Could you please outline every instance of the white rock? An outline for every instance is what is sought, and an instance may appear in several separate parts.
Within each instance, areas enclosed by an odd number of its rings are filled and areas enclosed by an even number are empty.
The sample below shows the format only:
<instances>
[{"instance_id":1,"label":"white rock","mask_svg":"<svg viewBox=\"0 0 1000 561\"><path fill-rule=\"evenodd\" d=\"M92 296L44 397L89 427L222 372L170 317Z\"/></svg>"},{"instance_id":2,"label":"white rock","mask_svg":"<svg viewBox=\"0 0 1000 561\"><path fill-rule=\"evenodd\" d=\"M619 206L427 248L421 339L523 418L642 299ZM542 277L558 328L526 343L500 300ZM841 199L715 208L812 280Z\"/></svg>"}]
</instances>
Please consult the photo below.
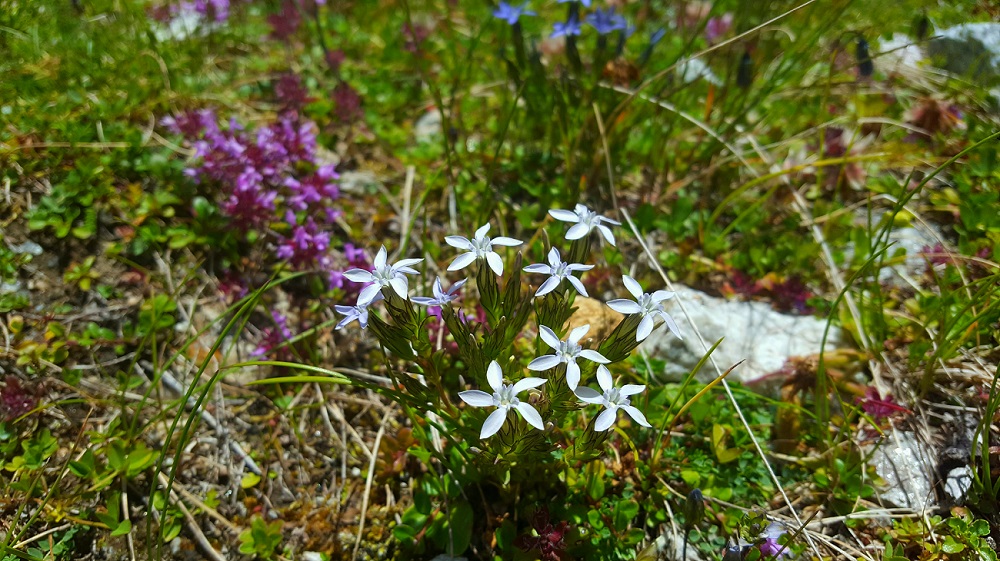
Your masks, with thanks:
<instances>
[{"instance_id":1,"label":"white rock","mask_svg":"<svg viewBox=\"0 0 1000 561\"><path fill-rule=\"evenodd\" d=\"M933 451L912 433L892 429L874 450L869 461L886 485L877 491L883 502L899 507L906 507L921 511L935 507L935 501L931 475L933 471ZM873 447L868 444L866 452Z\"/></svg>"},{"instance_id":2,"label":"white rock","mask_svg":"<svg viewBox=\"0 0 1000 561\"><path fill-rule=\"evenodd\" d=\"M973 477L972 468L967 465L952 469L947 475L944 484L944 490L951 500L957 504L963 504L969 489L971 488Z\"/></svg>"},{"instance_id":3,"label":"white rock","mask_svg":"<svg viewBox=\"0 0 1000 561\"><path fill-rule=\"evenodd\" d=\"M960 24L953 27L937 31L936 36L928 43L928 52L932 59L944 69L961 76L969 77L982 84L989 84L1000 78L1000 23L981 22Z\"/></svg>"},{"instance_id":4,"label":"white rock","mask_svg":"<svg viewBox=\"0 0 1000 561\"><path fill-rule=\"evenodd\" d=\"M675 300L681 300L709 347L720 338L726 338L712 355L723 371L741 360L746 361L731 374L729 379L744 382L756 379L779 370L790 357L815 355L821 351L821 343L826 324L824 320L810 316L798 316L780 313L764 302L732 301L714 297L688 287L678 286ZM684 338L680 340L663 327L657 328L641 346L651 355L666 361L664 375L669 379L680 379L692 370L705 353L676 303L668 300L664 305L677 323ZM827 351L844 347L848 339L840 328L831 325L826 347ZM717 373L707 364L699 373L701 380L712 379Z\"/></svg>"},{"instance_id":5,"label":"white rock","mask_svg":"<svg viewBox=\"0 0 1000 561\"><path fill-rule=\"evenodd\" d=\"M878 63L881 69L886 72L894 72L909 76L922 71L923 62L925 58L925 54L920 44L905 34L895 33L890 39L882 41L879 46L879 52Z\"/></svg>"},{"instance_id":6,"label":"white rock","mask_svg":"<svg viewBox=\"0 0 1000 561\"><path fill-rule=\"evenodd\" d=\"M33 256L40 256L43 252L43 248L38 244L30 240L27 240L20 244L11 245L10 249L13 253L20 254L29 254Z\"/></svg>"},{"instance_id":7,"label":"white rock","mask_svg":"<svg viewBox=\"0 0 1000 561\"><path fill-rule=\"evenodd\" d=\"M427 112L416 120L413 127L413 133L415 140L419 143L428 143L436 141L438 137L442 134L442 128L443 118L441 112L436 108L432 108Z\"/></svg>"}]
</instances>

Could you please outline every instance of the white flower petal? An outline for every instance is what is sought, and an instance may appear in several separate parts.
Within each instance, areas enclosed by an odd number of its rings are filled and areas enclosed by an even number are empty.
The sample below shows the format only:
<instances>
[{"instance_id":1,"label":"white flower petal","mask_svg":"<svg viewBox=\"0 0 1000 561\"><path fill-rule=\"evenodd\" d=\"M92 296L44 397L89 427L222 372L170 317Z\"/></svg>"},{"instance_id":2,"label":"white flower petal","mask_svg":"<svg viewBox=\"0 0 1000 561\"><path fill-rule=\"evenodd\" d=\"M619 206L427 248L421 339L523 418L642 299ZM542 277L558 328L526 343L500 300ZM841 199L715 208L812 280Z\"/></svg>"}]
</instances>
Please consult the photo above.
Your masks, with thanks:
<instances>
[{"instance_id":1,"label":"white flower petal","mask_svg":"<svg viewBox=\"0 0 1000 561\"><path fill-rule=\"evenodd\" d=\"M616 220L601 216L599 220L602 222L606 222L616 226L622 225L620 224L622 223Z\"/></svg>"},{"instance_id":2,"label":"white flower petal","mask_svg":"<svg viewBox=\"0 0 1000 561\"><path fill-rule=\"evenodd\" d=\"M471 406L478 407L483 407L494 406L494 403L492 395L479 390L471 390L460 392L459 395L460 399Z\"/></svg>"},{"instance_id":3,"label":"white flower petal","mask_svg":"<svg viewBox=\"0 0 1000 561\"><path fill-rule=\"evenodd\" d=\"M641 321L636 332L636 341L640 342L647 338L652 331L654 326L654 322L651 315L646 315Z\"/></svg>"},{"instance_id":4,"label":"white flower petal","mask_svg":"<svg viewBox=\"0 0 1000 561\"><path fill-rule=\"evenodd\" d=\"M451 263L448 268L449 271L455 271L466 267L476 260L476 256L474 252L469 252L458 255Z\"/></svg>"},{"instance_id":5,"label":"white flower petal","mask_svg":"<svg viewBox=\"0 0 1000 561\"><path fill-rule=\"evenodd\" d=\"M560 254L557 248L553 246L550 249L547 255L547 258L551 267L556 268L561 263L562 263Z\"/></svg>"},{"instance_id":6,"label":"white flower petal","mask_svg":"<svg viewBox=\"0 0 1000 561\"><path fill-rule=\"evenodd\" d=\"M528 389L539 387L547 382L546 378L532 377L526 377L512 385L512 390L515 396L516 395Z\"/></svg>"},{"instance_id":7,"label":"white flower petal","mask_svg":"<svg viewBox=\"0 0 1000 561\"><path fill-rule=\"evenodd\" d=\"M549 346L554 349L559 349L560 341L558 337L552 329L543 325L539 327L539 334L542 340Z\"/></svg>"},{"instance_id":8,"label":"white flower petal","mask_svg":"<svg viewBox=\"0 0 1000 561\"><path fill-rule=\"evenodd\" d=\"M651 294L651 300L657 303L673 298L676 294L673 292L662 290L658 290Z\"/></svg>"},{"instance_id":9,"label":"white flower petal","mask_svg":"<svg viewBox=\"0 0 1000 561\"><path fill-rule=\"evenodd\" d=\"M595 362L599 364L606 364L611 361L595 350L589 349L585 349L580 351L580 356L589 360Z\"/></svg>"},{"instance_id":10,"label":"white flower petal","mask_svg":"<svg viewBox=\"0 0 1000 561\"><path fill-rule=\"evenodd\" d=\"M355 320L359 319L359 315L351 313L353 314L349 314L345 317L335 326L335 330L339 330L345 327L349 324Z\"/></svg>"},{"instance_id":11,"label":"white flower petal","mask_svg":"<svg viewBox=\"0 0 1000 561\"><path fill-rule=\"evenodd\" d=\"M495 391L500 391L502 387L502 371L498 363L495 360L490 362L487 369L487 380L491 388Z\"/></svg>"},{"instance_id":12,"label":"white flower petal","mask_svg":"<svg viewBox=\"0 0 1000 561\"><path fill-rule=\"evenodd\" d=\"M486 260L489 266L497 276L502 276L503 272L503 261L496 252L490 252L485 254Z\"/></svg>"},{"instance_id":13,"label":"white flower petal","mask_svg":"<svg viewBox=\"0 0 1000 561\"><path fill-rule=\"evenodd\" d=\"M619 394L626 397L637 394L642 393L645 389L645 385L626 384L619 390Z\"/></svg>"},{"instance_id":14,"label":"white flower petal","mask_svg":"<svg viewBox=\"0 0 1000 561\"><path fill-rule=\"evenodd\" d=\"M671 316L665 312L660 312L658 315L662 318L670 331L673 332L678 339L682 339L679 328L678 327Z\"/></svg>"},{"instance_id":15,"label":"white flower petal","mask_svg":"<svg viewBox=\"0 0 1000 561\"><path fill-rule=\"evenodd\" d=\"M570 390L576 390L579 384L581 375L579 366L574 362L568 362L566 370L566 381Z\"/></svg>"},{"instance_id":16,"label":"white flower petal","mask_svg":"<svg viewBox=\"0 0 1000 561\"><path fill-rule=\"evenodd\" d=\"M377 270L382 268L386 265L387 259L387 252L383 244L380 249L375 258L373 262L374 268Z\"/></svg>"},{"instance_id":17,"label":"white flower petal","mask_svg":"<svg viewBox=\"0 0 1000 561\"><path fill-rule=\"evenodd\" d=\"M617 299L607 302L607 305L614 310L623 314L633 314L640 313L642 309L637 302L625 299Z\"/></svg>"},{"instance_id":18,"label":"white flower petal","mask_svg":"<svg viewBox=\"0 0 1000 561\"><path fill-rule=\"evenodd\" d=\"M491 224L487 223L475 231L474 238L478 239L482 239L486 235L490 229L490 225Z\"/></svg>"},{"instance_id":19,"label":"white flower petal","mask_svg":"<svg viewBox=\"0 0 1000 561\"><path fill-rule=\"evenodd\" d=\"M527 367L529 370L536 371L542 371L554 368L562 361L555 355L543 355L532 360Z\"/></svg>"},{"instance_id":20,"label":"white flower petal","mask_svg":"<svg viewBox=\"0 0 1000 561\"><path fill-rule=\"evenodd\" d=\"M408 285L407 278L403 276L399 276L390 280L389 283L395 292L403 299L407 299Z\"/></svg>"},{"instance_id":21,"label":"white flower petal","mask_svg":"<svg viewBox=\"0 0 1000 561\"><path fill-rule=\"evenodd\" d=\"M604 365L600 365L597 369L597 376L598 382L601 388L605 391L607 391L613 388L613 382L611 374L608 368Z\"/></svg>"},{"instance_id":22,"label":"white flower petal","mask_svg":"<svg viewBox=\"0 0 1000 561\"><path fill-rule=\"evenodd\" d=\"M439 305L438 298L425 297L415 296L410 298L411 302L415 304L429 306L435 305Z\"/></svg>"},{"instance_id":23,"label":"white flower petal","mask_svg":"<svg viewBox=\"0 0 1000 561\"><path fill-rule=\"evenodd\" d=\"M450 296L456 294L467 281L469 279L463 279L452 284L449 288L447 292Z\"/></svg>"},{"instance_id":24,"label":"white flower petal","mask_svg":"<svg viewBox=\"0 0 1000 561\"><path fill-rule=\"evenodd\" d=\"M569 229L566 233L565 238L568 240L574 240L582 238L587 235L590 231L590 227L582 222L576 224Z\"/></svg>"},{"instance_id":25,"label":"white flower petal","mask_svg":"<svg viewBox=\"0 0 1000 561\"><path fill-rule=\"evenodd\" d=\"M458 249L470 250L473 249L473 245L470 240L464 237L458 236L445 236L445 242L449 245Z\"/></svg>"},{"instance_id":26,"label":"white flower petal","mask_svg":"<svg viewBox=\"0 0 1000 561\"><path fill-rule=\"evenodd\" d=\"M627 275L623 275L622 279L624 285L629 292L637 299L641 298L643 291L640 284L631 277Z\"/></svg>"},{"instance_id":27,"label":"white flower petal","mask_svg":"<svg viewBox=\"0 0 1000 561\"><path fill-rule=\"evenodd\" d=\"M590 213L590 209L585 205L581 203L577 203L574 207L574 212L579 216L583 216Z\"/></svg>"},{"instance_id":28,"label":"white flower petal","mask_svg":"<svg viewBox=\"0 0 1000 561\"><path fill-rule=\"evenodd\" d=\"M567 341L574 343L578 343L582 338L588 332L590 328L590 324L586 324L575 328L570 332Z\"/></svg>"},{"instance_id":29,"label":"white flower petal","mask_svg":"<svg viewBox=\"0 0 1000 561\"><path fill-rule=\"evenodd\" d=\"M533 264L526 266L523 270L530 273L536 273L551 274L552 270L549 265L538 263L540 264Z\"/></svg>"},{"instance_id":30,"label":"white flower petal","mask_svg":"<svg viewBox=\"0 0 1000 561\"><path fill-rule=\"evenodd\" d=\"M374 282L374 275L369 271L357 268L351 269L343 273L344 277L353 282L363 283Z\"/></svg>"},{"instance_id":31,"label":"white flower petal","mask_svg":"<svg viewBox=\"0 0 1000 561\"><path fill-rule=\"evenodd\" d=\"M585 386L578 386L574 392L577 397L582 401L593 404L601 404L603 401L603 394Z\"/></svg>"},{"instance_id":32,"label":"white flower petal","mask_svg":"<svg viewBox=\"0 0 1000 561\"><path fill-rule=\"evenodd\" d=\"M351 306L339 305L335 305L335 310L339 313L343 315L347 315L351 314L355 312L355 307Z\"/></svg>"},{"instance_id":33,"label":"white flower petal","mask_svg":"<svg viewBox=\"0 0 1000 561\"><path fill-rule=\"evenodd\" d=\"M552 209L547 213L554 218L561 221L572 222L579 222L579 216L574 212L562 209Z\"/></svg>"},{"instance_id":34,"label":"white flower petal","mask_svg":"<svg viewBox=\"0 0 1000 561\"><path fill-rule=\"evenodd\" d=\"M491 245L496 245L510 247L520 246L523 242L519 240L513 238L501 236L502 237L492 238L491 241Z\"/></svg>"},{"instance_id":35,"label":"white flower petal","mask_svg":"<svg viewBox=\"0 0 1000 561\"><path fill-rule=\"evenodd\" d=\"M506 418L507 411L507 407L501 407L489 415L485 421L481 430L480 438L485 439L497 433L503 425Z\"/></svg>"},{"instance_id":36,"label":"white flower petal","mask_svg":"<svg viewBox=\"0 0 1000 561\"><path fill-rule=\"evenodd\" d=\"M595 421L595 431L603 431L607 430L611 427L615 420L617 413L616 407L604 409Z\"/></svg>"},{"instance_id":37,"label":"white flower petal","mask_svg":"<svg viewBox=\"0 0 1000 561\"><path fill-rule=\"evenodd\" d=\"M403 273L407 274L411 274L415 275L420 273L418 271L410 267L406 266L401 267L397 265L393 265L393 271L397 274Z\"/></svg>"},{"instance_id":38,"label":"white flower petal","mask_svg":"<svg viewBox=\"0 0 1000 561\"><path fill-rule=\"evenodd\" d=\"M534 296L536 297L540 297L551 292L557 288L560 283L560 278L553 276L551 276L544 281L539 287L536 292Z\"/></svg>"},{"instance_id":39,"label":"white flower petal","mask_svg":"<svg viewBox=\"0 0 1000 561\"><path fill-rule=\"evenodd\" d=\"M423 258L410 258L408 259L404 259L397 262L393 265L394 269L405 267L409 267L423 261Z\"/></svg>"},{"instance_id":40,"label":"white flower petal","mask_svg":"<svg viewBox=\"0 0 1000 561\"><path fill-rule=\"evenodd\" d=\"M571 264L567 264L566 269L571 272L581 271L585 271L593 269L595 265Z\"/></svg>"},{"instance_id":41,"label":"white flower petal","mask_svg":"<svg viewBox=\"0 0 1000 561\"><path fill-rule=\"evenodd\" d=\"M610 245L614 246L616 245L614 237L610 229L606 226L599 224L596 226L600 233L604 238Z\"/></svg>"},{"instance_id":42,"label":"white flower petal","mask_svg":"<svg viewBox=\"0 0 1000 561\"><path fill-rule=\"evenodd\" d=\"M626 413L630 416L639 424L646 427L651 427L647 420L642 412L633 406L629 405L623 405L619 407L627 412Z\"/></svg>"},{"instance_id":43,"label":"white flower petal","mask_svg":"<svg viewBox=\"0 0 1000 561\"><path fill-rule=\"evenodd\" d=\"M576 290L579 294L585 297L590 297L585 287L579 279L573 276L568 276L567 279L570 283Z\"/></svg>"},{"instance_id":44,"label":"white flower petal","mask_svg":"<svg viewBox=\"0 0 1000 561\"><path fill-rule=\"evenodd\" d=\"M543 419L534 407L528 403L524 402L520 402L516 407L518 411L528 424L539 430L544 430L544 426Z\"/></svg>"},{"instance_id":45,"label":"white flower petal","mask_svg":"<svg viewBox=\"0 0 1000 561\"><path fill-rule=\"evenodd\" d=\"M359 294L358 303L359 306L366 306L375 301L376 297L381 291L381 286L377 284L372 284L365 287Z\"/></svg>"}]
</instances>

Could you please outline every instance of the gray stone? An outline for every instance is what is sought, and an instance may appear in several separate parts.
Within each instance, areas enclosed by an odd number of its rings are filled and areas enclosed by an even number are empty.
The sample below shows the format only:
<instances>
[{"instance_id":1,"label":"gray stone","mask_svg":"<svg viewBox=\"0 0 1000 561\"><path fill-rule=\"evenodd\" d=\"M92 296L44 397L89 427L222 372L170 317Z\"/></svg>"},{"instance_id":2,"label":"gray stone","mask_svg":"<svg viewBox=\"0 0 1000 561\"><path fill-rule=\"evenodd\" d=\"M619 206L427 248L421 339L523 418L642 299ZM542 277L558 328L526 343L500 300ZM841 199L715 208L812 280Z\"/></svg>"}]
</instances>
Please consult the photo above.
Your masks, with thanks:
<instances>
[{"instance_id":1,"label":"gray stone","mask_svg":"<svg viewBox=\"0 0 1000 561\"><path fill-rule=\"evenodd\" d=\"M928 53L936 65L954 74L972 79L981 85L992 85L1000 81L1000 23L981 22L983 23L966 23L938 31L936 36L928 43Z\"/></svg>"},{"instance_id":2,"label":"gray stone","mask_svg":"<svg viewBox=\"0 0 1000 561\"><path fill-rule=\"evenodd\" d=\"M779 371L790 357L815 355L820 352L826 321L815 317L784 314L776 311L768 303L735 301L713 297L699 291L679 285L674 300L665 301L665 308L674 318L680 328L683 340L678 339L664 327L657 328L642 345L649 355L667 361L664 374L669 379L680 379L692 370L702 357L704 351L675 302L681 300L709 347L718 339L725 338L713 355L719 366L724 370L742 360L746 361L730 375L730 379L745 382ZM827 351L846 346L849 339L842 329L831 325L826 344ZM717 373L707 365L698 374L704 380L713 378Z\"/></svg>"},{"instance_id":3,"label":"gray stone","mask_svg":"<svg viewBox=\"0 0 1000 561\"><path fill-rule=\"evenodd\" d=\"M33 256L40 256L43 252L43 248L38 244L30 240L27 240L20 244L15 244L10 246L11 251L16 254L29 254Z\"/></svg>"},{"instance_id":4,"label":"gray stone","mask_svg":"<svg viewBox=\"0 0 1000 561\"><path fill-rule=\"evenodd\" d=\"M972 468L966 465L952 469L947 475L944 484L944 491L955 504L964 504L966 496L972 484L973 476Z\"/></svg>"},{"instance_id":5,"label":"gray stone","mask_svg":"<svg viewBox=\"0 0 1000 561\"><path fill-rule=\"evenodd\" d=\"M440 111L435 108L433 108L427 112L416 120L413 127L413 135L415 140L419 143L427 143L436 142L442 133L442 129L443 117Z\"/></svg>"},{"instance_id":6,"label":"gray stone","mask_svg":"<svg viewBox=\"0 0 1000 561\"><path fill-rule=\"evenodd\" d=\"M910 508L920 511L935 507L935 503L931 477L933 452L914 433L897 430L891 430L872 452L869 462L874 466L877 473L884 482L884 486L877 491L883 502L894 506ZM869 451L873 446L867 446Z\"/></svg>"}]
</instances>

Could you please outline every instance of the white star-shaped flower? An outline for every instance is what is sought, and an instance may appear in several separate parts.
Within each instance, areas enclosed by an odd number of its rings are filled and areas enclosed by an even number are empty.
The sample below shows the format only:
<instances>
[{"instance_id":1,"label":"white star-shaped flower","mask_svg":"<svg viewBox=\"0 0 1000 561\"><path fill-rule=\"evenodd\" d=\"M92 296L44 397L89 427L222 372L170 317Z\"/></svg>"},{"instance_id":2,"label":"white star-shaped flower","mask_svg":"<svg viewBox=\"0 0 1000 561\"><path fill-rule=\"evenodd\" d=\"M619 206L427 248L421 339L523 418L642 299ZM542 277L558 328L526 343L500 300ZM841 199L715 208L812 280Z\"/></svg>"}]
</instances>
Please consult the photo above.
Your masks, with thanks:
<instances>
[{"instance_id":1,"label":"white star-shaped flower","mask_svg":"<svg viewBox=\"0 0 1000 561\"><path fill-rule=\"evenodd\" d=\"M516 396L520 392L543 385L547 380L535 377L527 377L511 385L504 385L501 368L496 361L491 361L487 369L487 381L494 391L492 395L482 391L474 390L460 392L459 397L466 403L475 407L489 407L494 406L498 408L485 419L479 438L484 439L496 434L503 425L509 411L514 408L528 424L540 430L544 429L543 421L540 415L534 407L528 403L520 401Z\"/></svg>"},{"instance_id":2,"label":"white star-shaped flower","mask_svg":"<svg viewBox=\"0 0 1000 561\"><path fill-rule=\"evenodd\" d=\"M503 272L503 262L499 255L492 249L494 245L513 247L521 245L522 241L507 237L490 238L486 235L490 228L489 223L477 229L472 240L459 236L447 236L444 241L453 247L468 251L456 257L448 267L449 271L459 270L467 266L477 259L485 259L496 275L501 276Z\"/></svg>"},{"instance_id":3,"label":"white star-shaped flower","mask_svg":"<svg viewBox=\"0 0 1000 561\"><path fill-rule=\"evenodd\" d=\"M409 266L420 262L423 259L404 259L392 265L387 263L387 252L384 244L375 257L372 271L356 268L344 272L344 276L353 282L366 283L374 283L362 289L357 303L366 305L374 300L376 294L380 293L383 287L390 286L403 299L407 298L408 283L405 274L417 274L418 272Z\"/></svg>"},{"instance_id":4,"label":"white star-shaped flower","mask_svg":"<svg viewBox=\"0 0 1000 561\"><path fill-rule=\"evenodd\" d=\"M674 297L674 292L659 290L651 294L644 293L639 283L627 275L623 275L623 283L636 300L620 299L612 300L607 303L612 309L623 314L642 314L642 319L636 331L636 342L644 340L654 330L654 317L659 316L673 333L680 339L681 337L678 327L670 315L664 310L662 302Z\"/></svg>"},{"instance_id":5,"label":"white star-shaped flower","mask_svg":"<svg viewBox=\"0 0 1000 561\"><path fill-rule=\"evenodd\" d=\"M542 263L529 265L524 268L524 272L548 274L552 275L542 283L535 293L535 297L539 297L555 290L561 282L566 278L579 293L587 298L588 294L582 282L571 273L578 271L584 271L592 269L595 265L571 264L562 262L559 250L554 247L548 253L548 265Z\"/></svg>"},{"instance_id":6,"label":"white star-shaped flower","mask_svg":"<svg viewBox=\"0 0 1000 561\"><path fill-rule=\"evenodd\" d=\"M455 300L458 296L457 291L465 284L467 279L462 280L452 284L448 290L444 292L440 278L436 278L435 282L432 288L434 297L420 297L416 296L411 298L411 301L416 304L430 306L442 306Z\"/></svg>"},{"instance_id":7,"label":"white star-shaped flower","mask_svg":"<svg viewBox=\"0 0 1000 561\"><path fill-rule=\"evenodd\" d=\"M368 307L384 297L379 291L370 302L364 303L359 302L356 306L351 306L335 305L336 312L346 316L336 325L335 329L339 330L345 327L356 319L363 330L367 327L368 317Z\"/></svg>"},{"instance_id":8,"label":"white star-shaped flower","mask_svg":"<svg viewBox=\"0 0 1000 561\"><path fill-rule=\"evenodd\" d=\"M578 387L575 392L576 396L584 402L603 405L605 409L598 416L595 422L595 431L604 431L610 428L616 419L618 410L622 409L639 424L646 427L651 427L641 411L630 404L629 396L640 393L646 389L644 385L625 384L622 388L614 388L611 374L607 367L600 365L597 370L598 381L603 391L603 394L585 386Z\"/></svg>"},{"instance_id":9,"label":"white star-shaped flower","mask_svg":"<svg viewBox=\"0 0 1000 561\"><path fill-rule=\"evenodd\" d=\"M561 341L552 329L546 326L539 326L540 338L549 346L555 350L555 354L539 356L528 364L528 370L542 371L554 368L561 363L566 363L566 376L567 384L571 390L576 390L580 380L580 367L576 363L576 358L584 358L600 364L606 364L611 361L595 350L583 349L579 343L580 339L589 331L589 324L575 328L571 331L566 341Z\"/></svg>"},{"instance_id":10,"label":"white star-shaped flower","mask_svg":"<svg viewBox=\"0 0 1000 561\"><path fill-rule=\"evenodd\" d=\"M567 240L574 240L582 238L597 228L604 239L613 246L616 246L614 237L609 227L603 224L620 225L620 222L599 215L582 204L576 204L574 211L558 209L549 210L549 214L557 220L576 223L567 231L565 236Z\"/></svg>"}]
</instances>

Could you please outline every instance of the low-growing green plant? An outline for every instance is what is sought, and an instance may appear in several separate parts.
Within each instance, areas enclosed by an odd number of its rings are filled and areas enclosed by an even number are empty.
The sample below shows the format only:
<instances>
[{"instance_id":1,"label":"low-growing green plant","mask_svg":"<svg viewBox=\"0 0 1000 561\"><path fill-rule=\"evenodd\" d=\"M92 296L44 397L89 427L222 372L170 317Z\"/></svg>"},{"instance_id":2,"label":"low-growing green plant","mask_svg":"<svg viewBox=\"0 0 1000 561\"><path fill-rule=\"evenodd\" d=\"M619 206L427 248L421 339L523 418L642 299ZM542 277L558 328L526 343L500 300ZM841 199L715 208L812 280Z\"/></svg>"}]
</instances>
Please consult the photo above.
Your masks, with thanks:
<instances>
[{"instance_id":1,"label":"low-growing green plant","mask_svg":"<svg viewBox=\"0 0 1000 561\"><path fill-rule=\"evenodd\" d=\"M266 561L274 558L276 549L280 546L282 539L282 521L267 523L261 516L254 516L251 521L251 526L242 532L239 537L241 544L239 549L241 553L252 555Z\"/></svg>"},{"instance_id":2,"label":"low-growing green plant","mask_svg":"<svg viewBox=\"0 0 1000 561\"><path fill-rule=\"evenodd\" d=\"M612 222L579 204L574 211L552 210L553 217L573 223L565 235L572 242L565 255L555 246L546 249L547 262L523 266L521 253L508 263L497 250L523 244L507 236L489 237L490 224L480 227L472 237L448 236L445 242L459 250L448 269L455 272L474 265L474 291L461 279L446 290L440 278L434 281L432 297L410 297L408 276L422 259L404 259L392 264L384 247L378 251L372 271L356 269L345 272L347 279L366 284L354 306L336 306L344 316L337 329L355 321L372 333L385 352L385 371L392 380L391 388L376 388L400 405L410 420L416 444L407 451L434 469L417 479L413 504L393 532L402 545L415 553L428 554L436 550L459 556L469 547L492 548L503 557L544 547L544 553L599 551L610 557L626 555L647 535L639 517L649 486L639 481L649 475L616 472L603 460L615 432L623 439L613 447L651 446L650 438L636 442L615 424L624 418L644 427L652 426L632 401L641 401L645 386L627 383L633 375L626 359L660 321L677 334L677 327L662 306L673 294L663 291L646 292L627 274L622 281L634 300L616 299L607 305L626 315L607 336L587 341L590 325L572 325L573 300L588 291L575 273L590 270L591 240L598 233L613 245ZM537 515L547 519L527 528L508 516L494 522L489 512L521 512L525 521ZM586 385L596 378L600 392ZM459 308L453 305L464 293L465 301ZM481 537L494 535L496 547Z\"/></svg>"}]
</instances>

